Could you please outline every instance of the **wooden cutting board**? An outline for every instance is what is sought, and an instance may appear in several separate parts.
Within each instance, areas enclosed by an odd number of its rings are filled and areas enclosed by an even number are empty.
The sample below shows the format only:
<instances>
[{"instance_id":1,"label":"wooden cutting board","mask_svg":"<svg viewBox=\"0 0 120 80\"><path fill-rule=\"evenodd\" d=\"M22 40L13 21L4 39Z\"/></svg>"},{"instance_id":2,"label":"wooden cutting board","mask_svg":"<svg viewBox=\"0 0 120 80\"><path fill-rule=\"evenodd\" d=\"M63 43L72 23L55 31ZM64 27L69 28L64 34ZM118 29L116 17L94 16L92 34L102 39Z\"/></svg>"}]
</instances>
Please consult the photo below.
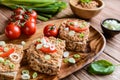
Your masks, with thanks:
<instances>
[{"instance_id":1,"label":"wooden cutting board","mask_svg":"<svg viewBox=\"0 0 120 80\"><path fill-rule=\"evenodd\" d=\"M35 79L30 79L33 80L54 80L61 79L69 75L78 70L82 68L86 65L92 62L96 57L100 55L100 52L101 54L106 44L106 41L103 35L98 31L91 26L90 29L89 39L88 43L91 50L90 51L86 53L74 52L69 52L71 53L70 57L71 56L75 53L79 53L81 57L81 58L77 60L76 64L72 64L64 63L63 61L61 69L59 74L54 76L50 76L45 74L38 73L38 77ZM40 37L41 36L43 36L43 30L44 26L48 25L46 24L50 24L52 23L56 25L57 26L59 26L60 25L62 21L67 20L65 19L57 19L59 20L54 20L50 21L37 24L37 32L33 35L29 37L24 36L26 35L20 35L22 36L18 39L14 40L9 40L4 34L0 36L0 40L3 40L7 42L7 43L20 44L21 44L21 41L25 41L26 43L25 47L24 45L24 50L27 49L33 40ZM33 74L31 73L36 72L31 69L31 68L26 65L22 66L21 67L21 68L18 74L17 79L17 80L21 80L21 72L23 69L27 69L30 70L30 74Z\"/></svg>"}]
</instances>

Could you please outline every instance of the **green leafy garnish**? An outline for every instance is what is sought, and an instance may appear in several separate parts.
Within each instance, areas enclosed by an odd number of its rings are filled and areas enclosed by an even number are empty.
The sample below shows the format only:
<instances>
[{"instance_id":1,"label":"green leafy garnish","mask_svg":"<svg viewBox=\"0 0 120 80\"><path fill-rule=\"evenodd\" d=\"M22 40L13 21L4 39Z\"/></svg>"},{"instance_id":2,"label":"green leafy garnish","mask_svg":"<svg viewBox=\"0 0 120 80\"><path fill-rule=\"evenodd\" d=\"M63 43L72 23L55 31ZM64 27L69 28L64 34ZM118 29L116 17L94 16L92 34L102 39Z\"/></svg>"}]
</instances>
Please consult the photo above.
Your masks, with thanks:
<instances>
[{"instance_id":1,"label":"green leafy garnish","mask_svg":"<svg viewBox=\"0 0 120 80\"><path fill-rule=\"evenodd\" d=\"M0 63L4 62L4 58L0 57Z\"/></svg>"},{"instance_id":2,"label":"green leafy garnish","mask_svg":"<svg viewBox=\"0 0 120 80\"><path fill-rule=\"evenodd\" d=\"M78 54L74 54L73 57L77 59L78 58L80 58L80 55Z\"/></svg>"},{"instance_id":3,"label":"green leafy garnish","mask_svg":"<svg viewBox=\"0 0 120 80\"><path fill-rule=\"evenodd\" d=\"M89 73L94 74L104 75L111 74L115 69L115 67L112 63L105 60L99 60L97 61L96 61L91 64L90 65L87 70Z\"/></svg>"},{"instance_id":4,"label":"green leafy garnish","mask_svg":"<svg viewBox=\"0 0 120 80\"><path fill-rule=\"evenodd\" d=\"M88 3L92 0L80 0L80 2L84 3Z\"/></svg>"},{"instance_id":5,"label":"green leafy garnish","mask_svg":"<svg viewBox=\"0 0 120 80\"><path fill-rule=\"evenodd\" d=\"M79 37L82 38L84 37L84 33L80 33Z\"/></svg>"},{"instance_id":6,"label":"green leafy garnish","mask_svg":"<svg viewBox=\"0 0 120 80\"><path fill-rule=\"evenodd\" d=\"M38 76L37 72L34 72L32 76L33 79L37 77Z\"/></svg>"}]
</instances>

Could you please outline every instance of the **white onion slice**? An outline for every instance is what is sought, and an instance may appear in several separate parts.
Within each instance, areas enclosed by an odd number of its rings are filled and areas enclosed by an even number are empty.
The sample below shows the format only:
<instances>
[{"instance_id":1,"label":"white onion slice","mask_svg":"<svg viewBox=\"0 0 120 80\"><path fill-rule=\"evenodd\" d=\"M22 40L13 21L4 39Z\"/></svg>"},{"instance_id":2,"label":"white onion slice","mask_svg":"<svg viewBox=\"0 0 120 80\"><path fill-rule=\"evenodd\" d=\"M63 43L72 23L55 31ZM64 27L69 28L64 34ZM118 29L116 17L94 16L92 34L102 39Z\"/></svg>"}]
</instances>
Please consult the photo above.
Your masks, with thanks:
<instances>
[{"instance_id":1,"label":"white onion slice","mask_svg":"<svg viewBox=\"0 0 120 80\"><path fill-rule=\"evenodd\" d=\"M42 38L41 41L42 44L46 44L47 42L45 38Z\"/></svg>"},{"instance_id":2,"label":"white onion slice","mask_svg":"<svg viewBox=\"0 0 120 80\"><path fill-rule=\"evenodd\" d=\"M55 45L51 45L50 48L50 50L55 50Z\"/></svg>"},{"instance_id":3,"label":"white onion slice","mask_svg":"<svg viewBox=\"0 0 120 80\"><path fill-rule=\"evenodd\" d=\"M69 57L69 52L67 51L65 51L63 55L64 58Z\"/></svg>"},{"instance_id":4,"label":"white onion slice","mask_svg":"<svg viewBox=\"0 0 120 80\"><path fill-rule=\"evenodd\" d=\"M69 36L74 36L75 35L75 31L71 31L67 34L69 34Z\"/></svg>"},{"instance_id":5,"label":"white onion slice","mask_svg":"<svg viewBox=\"0 0 120 80\"><path fill-rule=\"evenodd\" d=\"M2 47L6 46L6 45L5 41L0 41L0 46L4 46Z\"/></svg>"},{"instance_id":6,"label":"white onion slice","mask_svg":"<svg viewBox=\"0 0 120 80\"><path fill-rule=\"evenodd\" d=\"M10 59L14 62L18 62L20 60L20 56L16 53L13 53L9 55ZM15 57L15 58L14 59L14 57Z\"/></svg>"},{"instance_id":7,"label":"white onion slice","mask_svg":"<svg viewBox=\"0 0 120 80\"><path fill-rule=\"evenodd\" d=\"M69 28L68 27L63 29L66 31L69 31Z\"/></svg>"},{"instance_id":8,"label":"white onion slice","mask_svg":"<svg viewBox=\"0 0 120 80\"><path fill-rule=\"evenodd\" d=\"M21 76L23 80L29 80L30 79L30 75L28 74L24 74Z\"/></svg>"},{"instance_id":9,"label":"white onion slice","mask_svg":"<svg viewBox=\"0 0 120 80\"><path fill-rule=\"evenodd\" d=\"M43 44L37 44L36 49L38 49L42 48Z\"/></svg>"}]
</instances>

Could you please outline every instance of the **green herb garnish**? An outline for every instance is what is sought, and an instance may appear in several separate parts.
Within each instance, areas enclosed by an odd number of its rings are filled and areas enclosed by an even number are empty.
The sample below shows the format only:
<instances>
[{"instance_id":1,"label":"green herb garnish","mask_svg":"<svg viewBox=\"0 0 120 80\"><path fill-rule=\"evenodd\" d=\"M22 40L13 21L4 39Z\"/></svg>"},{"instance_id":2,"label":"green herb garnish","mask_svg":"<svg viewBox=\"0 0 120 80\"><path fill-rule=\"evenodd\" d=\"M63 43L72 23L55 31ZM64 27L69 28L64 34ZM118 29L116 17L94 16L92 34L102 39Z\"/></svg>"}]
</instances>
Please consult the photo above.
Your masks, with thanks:
<instances>
[{"instance_id":1,"label":"green herb garnish","mask_svg":"<svg viewBox=\"0 0 120 80\"><path fill-rule=\"evenodd\" d=\"M88 3L92 1L90 0L80 0L80 2L84 3Z\"/></svg>"},{"instance_id":2,"label":"green herb garnish","mask_svg":"<svg viewBox=\"0 0 120 80\"><path fill-rule=\"evenodd\" d=\"M5 60L4 63L4 65L7 65L11 62L9 60Z\"/></svg>"},{"instance_id":3,"label":"green herb garnish","mask_svg":"<svg viewBox=\"0 0 120 80\"><path fill-rule=\"evenodd\" d=\"M22 70L22 74L29 74L29 70Z\"/></svg>"},{"instance_id":4,"label":"green herb garnish","mask_svg":"<svg viewBox=\"0 0 120 80\"><path fill-rule=\"evenodd\" d=\"M73 64L76 63L75 59L74 58L70 58L69 57L68 62Z\"/></svg>"},{"instance_id":5,"label":"green herb garnish","mask_svg":"<svg viewBox=\"0 0 120 80\"><path fill-rule=\"evenodd\" d=\"M89 73L94 74L105 75L110 74L114 71L115 67L112 63L105 60L99 60L97 61L96 61L91 64L90 65L87 70Z\"/></svg>"},{"instance_id":6,"label":"green herb garnish","mask_svg":"<svg viewBox=\"0 0 120 80\"><path fill-rule=\"evenodd\" d=\"M32 76L33 79L37 77L38 76L37 72L34 72Z\"/></svg>"},{"instance_id":7,"label":"green herb garnish","mask_svg":"<svg viewBox=\"0 0 120 80\"><path fill-rule=\"evenodd\" d=\"M66 58L62 61L65 63L68 63L68 58Z\"/></svg>"},{"instance_id":8,"label":"green herb garnish","mask_svg":"<svg viewBox=\"0 0 120 80\"><path fill-rule=\"evenodd\" d=\"M9 66L12 70L15 66L13 63L10 63Z\"/></svg>"},{"instance_id":9,"label":"green herb garnish","mask_svg":"<svg viewBox=\"0 0 120 80\"><path fill-rule=\"evenodd\" d=\"M80 33L79 37L82 38L84 37L84 33Z\"/></svg>"},{"instance_id":10,"label":"green herb garnish","mask_svg":"<svg viewBox=\"0 0 120 80\"><path fill-rule=\"evenodd\" d=\"M77 59L78 58L80 58L80 55L78 54L74 54L73 57Z\"/></svg>"},{"instance_id":11,"label":"green herb garnish","mask_svg":"<svg viewBox=\"0 0 120 80\"><path fill-rule=\"evenodd\" d=\"M0 57L0 63L4 62L4 58Z\"/></svg>"}]
</instances>

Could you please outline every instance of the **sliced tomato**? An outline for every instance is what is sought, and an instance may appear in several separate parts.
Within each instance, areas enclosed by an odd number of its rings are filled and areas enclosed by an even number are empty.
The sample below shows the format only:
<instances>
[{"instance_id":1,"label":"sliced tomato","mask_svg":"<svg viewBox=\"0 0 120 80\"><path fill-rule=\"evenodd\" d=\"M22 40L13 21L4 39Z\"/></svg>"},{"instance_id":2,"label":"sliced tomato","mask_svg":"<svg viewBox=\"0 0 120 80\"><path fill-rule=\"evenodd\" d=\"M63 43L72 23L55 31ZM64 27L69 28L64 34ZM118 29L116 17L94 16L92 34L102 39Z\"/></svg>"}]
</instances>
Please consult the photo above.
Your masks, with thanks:
<instances>
[{"instance_id":1,"label":"sliced tomato","mask_svg":"<svg viewBox=\"0 0 120 80\"><path fill-rule=\"evenodd\" d=\"M74 21L73 20L69 20L67 24L67 28L68 26L70 30L74 30L76 32L82 32L87 30L89 28L87 26L81 27L79 26L81 25L76 26L75 24L74 26Z\"/></svg>"},{"instance_id":2,"label":"sliced tomato","mask_svg":"<svg viewBox=\"0 0 120 80\"><path fill-rule=\"evenodd\" d=\"M14 48L13 48L9 50L8 51L3 53L4 54L0 54L0 57L7 57L14 52Z\"/></svg>"},{"instance_id":3,"label":"sliced tomato","mask_svg":"<svg viewBox=\"0 0 120 80\"><path fill-rule=\"evenodd\" d=\"M0 51L4 51L4 48L2 47L0 47Z\"/></svg>"},{"instance_id":4,"label":"sliced tomato","mask_svg":"<svg viewBox=\"0 0 120 80\"><path fill-rule=\"evenodd\" d=\"M87 27L83 27L83 28L71 26L69 26L70 30L74 30L76 32L82 32L87 30L89 28Z\"/></svg>"},{"instance_id":5,"label":"sliced tomato","mask_svg":"<svg viewBox=\"0 0 120 80\"><path fill-rule=\"evenodd\" d=\"M57 51L56 49L52 50L49 48L48 48L43 47L39 49L44 53L53 53Z\"/></svg>"}]
</instances>

